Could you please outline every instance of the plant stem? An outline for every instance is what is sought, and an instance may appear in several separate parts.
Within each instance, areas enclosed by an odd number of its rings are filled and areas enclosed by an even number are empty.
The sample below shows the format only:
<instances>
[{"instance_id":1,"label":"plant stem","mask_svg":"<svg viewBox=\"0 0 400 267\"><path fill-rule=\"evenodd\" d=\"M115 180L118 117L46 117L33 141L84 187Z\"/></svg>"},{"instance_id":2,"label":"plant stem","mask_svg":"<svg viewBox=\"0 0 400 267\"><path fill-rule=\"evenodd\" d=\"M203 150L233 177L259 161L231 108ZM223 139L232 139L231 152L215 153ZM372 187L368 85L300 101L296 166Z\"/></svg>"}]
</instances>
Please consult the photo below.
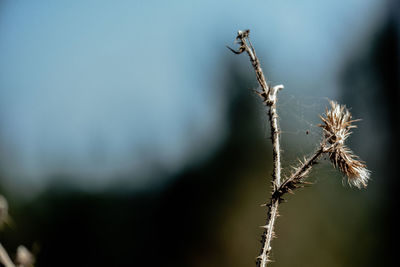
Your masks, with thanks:
<instances>
[{"instance_id":1,"label":"plant stem","mask_svg":"<svg viewBox=\"0 0 400 267\"><path fill-rule=\"evenodd\" d=\"M14 263L11 260L7 252L4 248L0 242L0 262L6 267L15 267Z\"/></svg>"},{"instance_id":2,"label":"plant stem","mask_svg":"<svg viewBox=\"0 0 400 267\"><path fill-rule=\"evenodd\" d=\"M249 30L239 31L236 39L240 45L239 50L236 51L229 47L230 50L236 54L247 53L253 66L258 82L263 90L258 94L263 98L264 102L269 108L268 114L269 116L272 143L273 147L273 160L274 162L272 178L273 192L277 191L281 184L281 154L279 137L280 139L280 132L278 122L278 116L276 108L277 96L277 92L284 87L280 85L270 88L267 83L254 49L249 38ZM257 258L257 266L266 267L268 260L268 255L271 249L271 241L274 235L273 229L278 213L279 199L275 199L271 198L269 207L266 225L262 227L265 229L262 235L262 241L261 239L262 246L260 254Z\"/></svg>"},{"instance_id":3,"label":"plant stem","mask_svg":"<svg viewBox=\"0 0 400 267\"><path fill-rule=\"evenodd\" d=\"M323 143L320 148L308 159L301 164L301 166L297 167L295 172L288 178L282 183L278 189L274 191L272 198L275 199L282 199L282 197L285 193L290 192L294 189L295 189L302 186L301 185L306 183L303 180L309 172L314 164L317 163L318 158L325 152Z\"/></svg>"},{"instance_id":4,"label":"plant stem","mask_svg":"<svg viewBox=\"0 0 400 267\"><path fill-rule=\"evenodd\" d=\"M272 96L267 104L269 107L269 118L270 124L273 149L273 162L274 162L272 178L273 192L277 191L281 184L281 164L280 137L280 133L278 123L278 116L276 108L276 94L279 89L284 87L278 86L280 87L274 87L269 90L270 91L268 95L272 94ZM271 197L269 208L265 229L263 233L261 242L262 246L260 254L257 258L257 267L263 267L267 266L269 253L271 250L271 242L274 236L274 225L278 214L279 198L275 199Z\"/></svg>"},{"instance_id":5,"label":"plant stem","mask_svg":"<svg viewBox=\"0 0 400 267\"><path fill-rule=\"evenodd\" d=\"M320 146L311 157L306 160L281 184L281 166L280 133L276 106L277 100L277 92L284 87L281 85L270 87L267 83L254 48L251 43L249 37L250 30L239 31L235 41L241 45L237 51L228 47L235 54L247 53L254 69L258 82L262 88L262 92L256 91L263 99L264 104L269 107L268 111L273 149L273 166L272 181L273 191L268 205L268 213L266 223L262 228L264 228L261 241L262 245L260 254L257 258L257 267L266 267L269 261L269 254L271 250L271 242L274 237L274 227L276 219L278 216L278 208L283 196L287 193L306 184L304 180L312 167L323 153L328 153L334 166L343 172L348 178L349 184L354 185L359 188L365 187L370 175L364 163L357 158L343 143L346 138L350 135L349 129L353 128L350 112L343 106L338 105L336 102L331 101L332 110L327 110L326 117L320 116L324 124L318 125L324 129L324 139Z\"/></svg>"}]
</instances>

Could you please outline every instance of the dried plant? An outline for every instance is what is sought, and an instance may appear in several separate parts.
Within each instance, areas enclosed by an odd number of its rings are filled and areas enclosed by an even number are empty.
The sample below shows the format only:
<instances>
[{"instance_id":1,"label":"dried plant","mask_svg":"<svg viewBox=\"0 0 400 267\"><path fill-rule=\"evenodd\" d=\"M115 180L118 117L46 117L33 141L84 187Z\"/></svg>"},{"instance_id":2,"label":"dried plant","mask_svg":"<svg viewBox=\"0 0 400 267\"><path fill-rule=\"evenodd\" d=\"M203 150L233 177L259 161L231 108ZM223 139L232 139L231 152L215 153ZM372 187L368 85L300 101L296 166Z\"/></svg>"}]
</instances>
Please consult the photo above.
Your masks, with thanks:
<instances>
[{"instance_id":1,"label":"dried plant","mask_svg":"<svg viewBox=\"0 0 400 267\"><path fill-rule=\"evenodd\" d=\"M0 263L2 264L6 267L15 267L15 266L8 254L4 247L3 247L1 243L0 244Z\"/></svg>"},{"instance_id":2,"label":"dried plant","mask_svg":"<svg viewBox=\"0 0 400 267\"><path fill-rule=\"evenodd\" d=\"M291 175L281 182L281 160L279 119L276 107L278 91L284 88L282 84L272 87L267 83L254 48L249 38L250 30L240 31L239 29L236 40L239 45L238 51L228 47L235 54L247 53L249 57L256 74L257 80L261 88L257 93L262 99L264 104L268 107L268 113L271 132L273 151L273 157L272 192L268 205L267 203L268 211L266 223L262 228L264 228L261 241L262 245L261 251L256 261L257 266L265 267L270 261L269 254L271 250L271 242L274 236L274 227L276 219L278 215L278 208L285 194L308 183L304 180L307 176L313 166L323 154L328 154L331 161L335 168L339 169L347 178L348 183L359 188L366 187L370 176L370 172L366 168L365 164L345 145L345 141L351 134L351 129L356 127L349 111L346 107L330 100L330 109L327 109L325 115L321 116L322 124L318 125L323 129L323 138L318 148L312 156L300 162L299 166L295 168Z\"/></svg>"},{"instance_id":3,"label":"dried plant","mask_svg":"<svg viewBox=\"0 0 400 267\"><path fill-rule=\"evenodd\" d=\"M17 249L15 264L14 263L9 256L7 252L0 242L0 263L7 267L33 267L34 265L35 259L33 255L27 248L23 246L19 246ZM0 195L0 227L9 220L8 207L8 202L4 196Z\"/></svg>"},{"instance_id":4,"label":"dried plant","mask_svg":"<svg viewBox=\"0 0 400 267\"><path fill-rule=\"evenodd\" d=\"M345 106L339 104L333 101L330 101L331 109L327 109L326 112L325 117L320 116L323 123L319 125L324 131L325 144L330 144L323 148L328 153L333 165L341 171L344 175L348 177L348 183L359 188L366 187L370 174L365 165L364 162L360 161L356 155L344 144L345 140L351 135L350 129L357 127L351 124L358 120L352 120L352 116Z\"/></svg>"}]
</instances>

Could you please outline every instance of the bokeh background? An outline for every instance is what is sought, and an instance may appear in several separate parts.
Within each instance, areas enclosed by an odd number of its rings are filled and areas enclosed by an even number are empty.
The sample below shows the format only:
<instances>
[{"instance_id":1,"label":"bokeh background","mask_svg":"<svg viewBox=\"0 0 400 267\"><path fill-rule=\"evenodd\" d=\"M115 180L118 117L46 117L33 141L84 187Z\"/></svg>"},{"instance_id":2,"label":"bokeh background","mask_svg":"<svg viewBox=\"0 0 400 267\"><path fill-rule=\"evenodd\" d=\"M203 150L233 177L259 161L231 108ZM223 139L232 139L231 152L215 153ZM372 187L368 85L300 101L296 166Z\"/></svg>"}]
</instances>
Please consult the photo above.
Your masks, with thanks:
<instances>
[{"instance_id":1,"label":"bokeh background","mask_svg":"<svg viewBox=\"0 0 400 267\"><path fill-rule=\"evenodd\" d=\"M318 115L323 113L331 98L350 107L355 118L362 118L348 144L367 164L373 175L367 190L357 190L342 184L342 177L325 158L313 170L309 178L314 184L287 197L288 202L282 205L272 252L273 266L396 266L398 231L397 207L399 133L400 5L396 0L276 1L269 0L257 1L15 1L1 0L0 7L0 193L8 199L12 222L0 232L0 241L13 257L18 244L23 244L34 252L39 266L253 266L260 247L259 241L266 215L265 208L259 206L269 198L272 162L268 126L264 108L253 91L258 85L247 57L233 55L225 46L233 46L237 30L251 28L251 38L270 83L286 85L279 97L278 111L281 117L284 174L288 174L298 158L311 154L321 138Z\"/></svg>"}]
</instances>

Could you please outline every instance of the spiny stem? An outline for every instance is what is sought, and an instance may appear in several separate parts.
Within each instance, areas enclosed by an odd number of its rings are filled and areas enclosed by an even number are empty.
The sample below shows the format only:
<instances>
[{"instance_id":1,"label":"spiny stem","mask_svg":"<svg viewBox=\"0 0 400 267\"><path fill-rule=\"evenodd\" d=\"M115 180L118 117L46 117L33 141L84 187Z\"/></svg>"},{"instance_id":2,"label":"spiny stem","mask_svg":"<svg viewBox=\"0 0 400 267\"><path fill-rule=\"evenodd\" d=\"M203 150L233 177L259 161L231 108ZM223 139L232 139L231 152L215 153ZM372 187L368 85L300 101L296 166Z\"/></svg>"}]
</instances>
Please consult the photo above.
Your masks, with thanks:
<instances>
[{"instance_id":1,"label":"spiny stem","mask_svg":"<svg viewBox=\"0 0 400 267\"><path fill-rule=\"evenodd\" d=\"M333 164L348 177L349 184L360 188L366 186L370 176L370 171L366 168L365 163L352 153L344 144L345 139L351 134L350 129L355 127L350 112L344 107L331 100L331 109L326 111L325 117L320 116L324 124L318 125L324 129L324 138L318 149L313 155L302 163L291 176L281 183L281 169L280 132L278 122L278 116L276 108L277 96L277 92L284 87L281 85L270 87L267 83L254 48L251 43L249 37L250 30L239 31L235 41L241 45L237 51L229 47L228 48L236 54L247 53L254 69L258 82L262 88L261 92L256 91L263 99L265 105L269 107L268 111L273 149L273 170L272 179L273 191L268 206L268 213L266 222L261 242L262 244L261 252L257 259L257 267L266 267L269 261L268 257L271 250L271 242L274 237L274 226L278 213L278 208L284 194L290 192L306 183L304 179L322 154L327 152Z\"/></svg>"},{"instance_id":2,"label":"spiny stem","mask_svg":"<svg viewBox=\"0 0 400 267\"><path fill-rule=\"evenodd\" d=\"M272 97L269 97L271 101L266 103L269 107L269 117L273 149L273 162L274 162L272 178L273 192L275 192L280 187L281 181L281 161L280 140L279 142L280 133L278 123L278 116L276 108L276 94L279 89L284 87L283 86L280 86L269 89L270 93L269 95L272 93ZM274 236L274 227L275 223L278 213L279 199L271 198L269 206L266 228L263 233L261 242L262 244L260 255L257 259L257 267L266 267L269 259L268 256L271 249L271 242Z\"/></svg>"},{"instance_id":3,"label":"spiny stem","mask_svg":"<svg viewBox=\"0 0 400 267\"><path fill-rule=\"evenodd\" d=\"M302 163L302 165L298 167L296 171L279 186L279 188L273 192L272 198L275 199L280 200L285 193L290 192L294 189L298 188L299 186L300 185L305 183L303 180L311 169L314 164L317 163L318 158L325 152L325 149L323 143L321 146L309 159Z\"/></svg>"},{"instance_id":4,"label":"spiny stem","mask_svg":"<svg viewBox=\"0 0 400 267\"><path fill-rule=\"evenodd\" d=\"M3 247L1 243L0 244L0 262L6 267L15 267L14 263L13 263L4 247Z\"/></svg>"},{"instance_id":5,"label":"spiny stem","mask_svg":"<svg viewBox=\"0 0 400 267\"><path fill-rule=\"evenodd\" d=\"M276 108L277 92L284 87L280 85L271 88L268 85L262 70L254 48L251 43L249 37L250 30L243 31L239 31L236 39L240 46L238 52L228 46L230 50L236 54L247 53L253 66L258 81L263 91L257 93L263 98L264 102L269 108L269 112L268 112L270 124L272 144L273 146L273 159L274 163L272 177L273 193L281 186L281 165L280 144L279 140L280 136L280 132L278 122L278 116ZM271 198L269 208L265 230L262 236L262 246L260 254L257 258L257 266L262 267L266 267L268 262L268 256L271 249L271 240L273 239L274 231L273 233L274 226L278 213L279 199L275 199Z\"/></svg>"}]
</instances>

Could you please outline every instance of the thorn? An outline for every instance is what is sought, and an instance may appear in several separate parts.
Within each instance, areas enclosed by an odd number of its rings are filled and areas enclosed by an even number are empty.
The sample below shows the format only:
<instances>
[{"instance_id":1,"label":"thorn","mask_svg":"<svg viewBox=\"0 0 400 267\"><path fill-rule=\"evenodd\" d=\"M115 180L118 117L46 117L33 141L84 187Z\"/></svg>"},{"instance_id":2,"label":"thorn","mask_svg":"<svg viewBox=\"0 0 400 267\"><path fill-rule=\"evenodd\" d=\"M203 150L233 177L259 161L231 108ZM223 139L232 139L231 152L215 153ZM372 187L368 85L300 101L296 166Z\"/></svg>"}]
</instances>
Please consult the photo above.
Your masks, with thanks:
<instances>
[{"instance_id":1,"label":"thorn","mask_svg":"<svg viewBox=\"0 0 400 267\"><path fill-rule=\"evenodd\" d=\"M264 226L260 226L260 228L267 229L270 227L267 225L262 225Z\"/></svg>"},{"instance_id":2,"label":"thorn","mask_svg":"<svg viewBox=\"0 0 400 267\"><path fill-rule=\"evenodd\" d=\"M239 48L239 51L237 51L228 46L225 46L234 53L236 54L240 54L244 52L244 48L242 47Z\"/></svg>"},{"instance_id":3,"label":"thorn","mask_svg":"<svg viewBox=\"0 0 400 267\"><path fill-rule=\"evenodd\" d=\"M261 97L262 96L262 92L258 91L257 89L253 89L253 92L260 96Z\"/></svg>"}]
</instances>

